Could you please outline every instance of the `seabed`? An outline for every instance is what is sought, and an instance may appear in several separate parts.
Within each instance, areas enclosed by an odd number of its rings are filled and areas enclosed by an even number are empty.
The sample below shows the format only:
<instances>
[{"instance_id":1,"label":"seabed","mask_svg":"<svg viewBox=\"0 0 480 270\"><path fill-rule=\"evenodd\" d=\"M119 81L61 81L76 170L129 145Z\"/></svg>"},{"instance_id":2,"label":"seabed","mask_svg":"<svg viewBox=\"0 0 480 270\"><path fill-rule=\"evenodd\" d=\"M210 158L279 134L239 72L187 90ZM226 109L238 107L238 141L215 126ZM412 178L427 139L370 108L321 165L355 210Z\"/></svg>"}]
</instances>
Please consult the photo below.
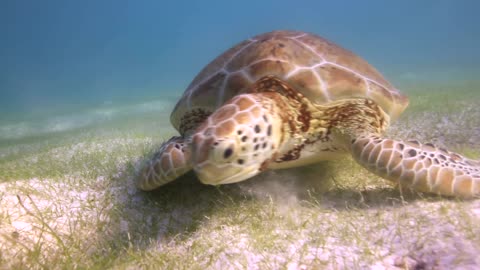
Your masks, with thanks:
<instances>
[{"instance_id":1,"label":"seabed","mask_svg":"<svg viewBox=\"0 0 480 270\"><path fill-rule=\"evenodd\" d=\"M136 190L132 182L138 167L160 143L176 133L169 125L169 113L174 104L159 100L136 104L110 104L38 120L15 122L4 121L0 126L0 269L134 269L138 268L173 269L466 269L480 269L480 200L460 200L405 191L401 192L392 184L369 173L347 158L336 162L328 162L304 168L266 172L246 182L216 187L202 185L190 174L154 192L147 193ZM427 84L406 92L412 101L410 107L388 132L390 137L435 143L473 158L480 158L480 83L463 82L445 86Z\"/></svg>"}]
</instances>

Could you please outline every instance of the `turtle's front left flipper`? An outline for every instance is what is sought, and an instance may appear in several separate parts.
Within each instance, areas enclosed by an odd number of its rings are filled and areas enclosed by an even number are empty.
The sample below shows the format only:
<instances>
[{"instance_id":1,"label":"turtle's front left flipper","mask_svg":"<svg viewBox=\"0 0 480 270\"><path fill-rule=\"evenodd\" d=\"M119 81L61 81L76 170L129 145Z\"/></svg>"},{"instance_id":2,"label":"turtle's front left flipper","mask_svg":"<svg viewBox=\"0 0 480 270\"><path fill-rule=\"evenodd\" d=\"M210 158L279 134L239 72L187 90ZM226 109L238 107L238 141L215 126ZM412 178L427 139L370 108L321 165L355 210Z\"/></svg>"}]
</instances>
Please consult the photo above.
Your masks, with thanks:
<instances>
[{"instance_id":1,"label":"turtle's front left flipper","mask_svg":"<svg viewBox=\"0 0 480 270\"><path fill-rule=\"evenodd\" d=\"M416 141L408 141L406 142L380 138L376 136L361 136L351 141L351 151L355 160L370 171L389 180L396 182L405 187L410 187L419 191L435 193L443 195L463 197L465 198L480 196L480 161L468 159L458 154L436 147L431 144L421 144Z\"/></svg>"},{"instance_id":2,"label":"turtle's front left flipper","mask_svg":"<svg viewBox=\"0 0 480 270\"><path fill-rule=\"evenodd\" d=\"M163 143L159 150L154 154L152 159L147 162L141 170L140 174L138 177L136 184L139 189L146 190L152 190L170 182L174 180L192 169L190 158L191 154L189 147L185 142L184 138L180 137L173 137L166 142Z\"/></svg>"}]
</instances>

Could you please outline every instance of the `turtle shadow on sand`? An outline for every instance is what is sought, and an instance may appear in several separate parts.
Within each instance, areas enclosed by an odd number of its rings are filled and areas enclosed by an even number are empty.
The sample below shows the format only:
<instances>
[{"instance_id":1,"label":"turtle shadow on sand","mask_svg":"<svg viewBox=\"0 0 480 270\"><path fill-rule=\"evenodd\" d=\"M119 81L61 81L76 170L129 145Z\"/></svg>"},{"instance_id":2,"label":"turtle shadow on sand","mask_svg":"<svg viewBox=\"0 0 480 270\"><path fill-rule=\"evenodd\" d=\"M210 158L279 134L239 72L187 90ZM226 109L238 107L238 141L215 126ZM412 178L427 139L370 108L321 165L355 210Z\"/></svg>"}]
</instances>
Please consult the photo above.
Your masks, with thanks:
<instances>
[{"instance_id":1,"label":"turtle shadow on sand","mask_svg":"<svg viewBox=\"0 0 480 270\"><path fill-rule=\"evenodd\" d=\"M398 187L382 185L365 187L365 180L364 176L360 176L355 181L355 185L342 183L344 175L339 175L338 169L333 168L334 162L322 162L322 163L296 168L281 170L270 171L266 172L246 181L238 183L229 187L229 192L241 194L252 200L269 200L277 204L281 204L293 207L299 206L312 208L315 207L332 209L336 211L343 211L352 209L379 208L400 207L418 200L426 200L433 201L446 199L437 195L426 194L417 192L407 189L400 190Z\"/></svg>"},{"instance_id":2,"label":"turtle shadow on sand","mask_svg":"<svg viewBox=\"0 0 480 270\"><path fill-rule=\"evenodd\" d=\"M353 209L401 207L405 203L410 203L422 198L423 196L416 193L401 193L397 189L381 187L362 191L332 188L331 177L334 173L328 170L329 164L319 164L298 169L289 169L267 172L246 181L234 184L217 186L205 185L199 182L194 173L189 173L170 183L150 192L136 191L136 196L143 200L143 206L136 211L134 206L129 206L132 214L137 216L140 212L145 217L134 220L140 224L131 227L136 229L129 231L129 237L143 239L137 242L137 247L148 245L152 241L168 242L172 239L187 238L199 230L211 220L215 220L218 214L227 211L239 211L241 207L250 203L256 204L260 207L267 202L277 206L299 207L331 209L335 211L349 211ZM309 178L302 178L307 170L316 174L315 179ZM144 229L138 230L138 225Z\"/></svg>"},{"instance_id":3,"label":"turtle shadow on sand","mask_svg":"<svg viewBox=\"0 0 480 270\"><path fill-rule=\"evenodd\" d=\"M309 211L319 211L320 215L324 210L337 212L376 208L387 209L394 207L401 207L406 203L411 203L423 199L421 195L410 193L401 195L398 189L380 187L359 191L336 187L332 180L336 174L335 170L331 170L331 164L327 162L300 168L265 172L249 180L234 184L215 186L202 184L192 172L153 191L147 192L136 189L133 184L135 176L132 167L111 178L112 190L117 189L112 198L114 211L109 214L111 219L108 231L99 232L99 237L108 243L109 248L122 255L126 249L147 250L164 246L177 241L189 241L196 238L196 234L211 227L235 216L235 213L250 215L244 211L268 211L272 209L302 209ZM310 174L316 177L303 177Z\"/></svg>"}]
</instances>

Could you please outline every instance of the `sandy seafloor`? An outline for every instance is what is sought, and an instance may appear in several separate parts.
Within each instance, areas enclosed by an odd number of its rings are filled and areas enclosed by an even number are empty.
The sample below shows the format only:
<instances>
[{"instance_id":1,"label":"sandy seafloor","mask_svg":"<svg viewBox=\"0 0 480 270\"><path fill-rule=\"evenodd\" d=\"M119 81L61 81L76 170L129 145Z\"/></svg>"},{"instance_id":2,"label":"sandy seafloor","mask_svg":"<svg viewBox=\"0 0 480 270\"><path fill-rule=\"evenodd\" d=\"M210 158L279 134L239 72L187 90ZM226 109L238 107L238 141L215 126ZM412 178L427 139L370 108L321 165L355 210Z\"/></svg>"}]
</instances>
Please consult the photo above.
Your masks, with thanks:
<instances>
[{"instance_id":1,"label":"sandy seafloor","mask_svg":"<svg viewBox=\"0 0 480 270\"><path fill-rule=\"evenodd\" d=\"M480 200L463 201L420 194L402 195L391 185L355 167L351 160L341 161L347 165L310 166L306 169L269 172L246 182L217 188L200 185L191 174L165 189L151 193L140 192L132 185L135 173L145 156L163 141L176 133L169 123L169 114L176 100L159 98L129 103L104 102L98 105L53 112L2 118L0 125L0 268L99 268L132 269L148 265L163 268L178 268L253 269L479 269L480 236ZM433 142L478 159L480 151L480 105L477 84L461 84L468 89L458 92L466 98L443 91L438 100L430 97L436 96L435 89L428 92L411 91L411 107L389 131L390 137ZM325 186L316 182L329 182L333 178L334 183ZM335 174L324 171L331 167ZM348 183L336 183L346 178Z\"/></svg>"}]
</instances>

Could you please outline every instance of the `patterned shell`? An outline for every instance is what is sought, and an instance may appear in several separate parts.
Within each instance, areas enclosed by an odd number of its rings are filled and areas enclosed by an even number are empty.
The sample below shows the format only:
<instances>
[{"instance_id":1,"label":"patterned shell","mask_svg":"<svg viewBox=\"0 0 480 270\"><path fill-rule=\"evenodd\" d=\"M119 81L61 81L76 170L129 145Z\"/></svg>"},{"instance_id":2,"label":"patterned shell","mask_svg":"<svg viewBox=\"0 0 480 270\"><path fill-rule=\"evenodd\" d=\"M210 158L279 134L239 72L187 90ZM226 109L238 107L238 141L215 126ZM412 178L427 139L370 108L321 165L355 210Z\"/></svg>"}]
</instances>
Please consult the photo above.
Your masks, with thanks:
<instances>
[{"instance_id":1,"label":"patterned shell","mask_svg":"<svg viewBox=\"0 0 480 270\"><path fill-rule=\"evenodd\" d=\"M197 123L225 102L234 96L246 92L251 84L262 77L268 75L274 75L286 81L315 104L326 104L331 101L352 98L368 98L378 103L387 114L394 120L404 111L408 104L408 98L395 89L379 72L365 61L351 52L317 35L294 31L275 31L256 36L240 43L220 55L204 68L194 79L190 84L172 112L171 119L173 126L183 134L196 126L187 124L188 121Z\"/></svg>"}]
</instances>

